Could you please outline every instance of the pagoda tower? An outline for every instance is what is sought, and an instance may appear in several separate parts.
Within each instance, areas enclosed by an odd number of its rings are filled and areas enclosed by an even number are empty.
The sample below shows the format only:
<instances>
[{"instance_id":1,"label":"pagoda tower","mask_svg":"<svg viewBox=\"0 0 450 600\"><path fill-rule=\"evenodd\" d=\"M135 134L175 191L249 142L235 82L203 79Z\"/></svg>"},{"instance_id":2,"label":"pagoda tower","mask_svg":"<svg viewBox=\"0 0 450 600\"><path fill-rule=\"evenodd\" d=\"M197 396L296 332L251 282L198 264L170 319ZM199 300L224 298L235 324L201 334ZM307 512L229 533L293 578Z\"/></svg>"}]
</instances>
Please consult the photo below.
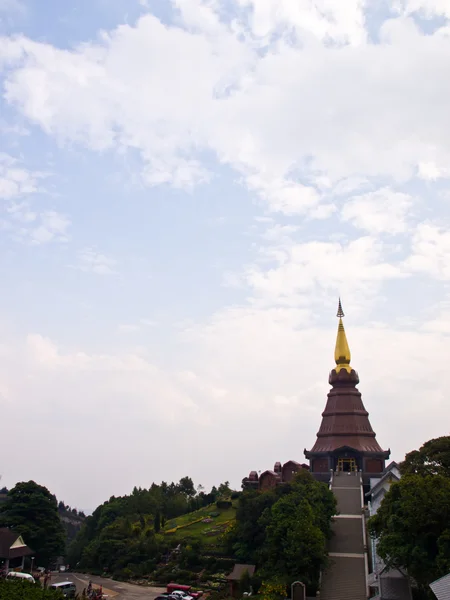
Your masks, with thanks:
<instances>
[{"instance_id":1,"label":"pagoda tower","mask_svg":"<svg viewBox=\"0 0 450 600\"><path fill-rule=\"evenodd\" d=\"M361 395L356 386L359 382L358 374L350 365L351 355L342 319L344 315L340 299L339 301L337 316L339 320L335 351L336 366L329 375L329 382L332 387L328 394L326 406L322 416L322 422L313 448L309 451L305 450L304 454L310 462L310 470L317 479L328 480L330 471L362 471L364 483L368 483L368 478L380 476L385 467L385 461L390 457L390 450L386 451L382 450L377 441L369 420L369 415L364 406Z\"/></svg>"}]
</instances>

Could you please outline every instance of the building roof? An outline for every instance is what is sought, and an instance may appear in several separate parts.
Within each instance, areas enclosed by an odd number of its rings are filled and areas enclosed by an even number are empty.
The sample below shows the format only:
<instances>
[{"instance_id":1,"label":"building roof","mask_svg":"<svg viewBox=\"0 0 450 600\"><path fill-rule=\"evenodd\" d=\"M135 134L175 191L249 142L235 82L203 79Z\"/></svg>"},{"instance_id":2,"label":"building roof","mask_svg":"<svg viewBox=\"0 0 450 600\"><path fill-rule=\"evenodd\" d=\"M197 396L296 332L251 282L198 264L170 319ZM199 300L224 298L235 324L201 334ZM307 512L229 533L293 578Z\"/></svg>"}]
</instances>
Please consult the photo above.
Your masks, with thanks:
<instances>
[{"instance_id":1,"label":"building roof","mask_svg":"<svg viewBox=\"0 0 450 600\"><path fill-rule=\"evenodd\" d=\"M393 471L396 467L398 470L398 464L393 460L385 469L381 477L377 479L375 484L371 488L365 495L367 497L375 497L379 491L383 488L383 483L387 480L391 479L395 479L396 481L400 481L400 476L397 476Z\"/></svg>"},{"instance_id":2,"label":"building roof","mask_svg":"<svg viewBox=\"0 0 450 600\"><path fill-rule=\"evenodd\" d=\"M241 564L235 564L231 573L227 577L228 580L233 581L240 581L241 578L246 571L249 573L250 577L252 577L256 569L255 565Z\"/></svg>"},{"instance_id":3,"label":"building roof","mask_svg":"<svg viewBox=\"0 0 450 600\"><path fill-rule=\"evenodd\" d=\"M450 597L450 573L445 576L441 577L440 579L436 580L429 585L431 589L438 600L448 600Z\"/></svg>"},{"instance_id":4,"label":"building roof","mask_svg":"<svg viewBox=\"0 0 450 600\"><path fill-rule=\"evenodd\" d=\"M0 558L7 559L12 559L24 556L28 556L34 554L34 553L25 543L23 539L18 533L11 529L7 528L0 528Z\"/></svg>"}]
</instances>

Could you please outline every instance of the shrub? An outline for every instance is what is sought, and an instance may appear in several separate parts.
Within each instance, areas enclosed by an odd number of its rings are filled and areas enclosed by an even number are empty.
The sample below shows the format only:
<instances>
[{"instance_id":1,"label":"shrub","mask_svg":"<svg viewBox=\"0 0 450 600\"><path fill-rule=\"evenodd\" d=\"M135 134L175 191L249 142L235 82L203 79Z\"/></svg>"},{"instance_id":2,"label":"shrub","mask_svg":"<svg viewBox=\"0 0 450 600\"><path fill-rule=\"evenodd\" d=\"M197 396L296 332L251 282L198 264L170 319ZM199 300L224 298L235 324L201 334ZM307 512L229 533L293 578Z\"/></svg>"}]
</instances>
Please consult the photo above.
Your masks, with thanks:
<instances>
[{"instance_id":1,"label":"shrub","mask_svg":"<svg viewBox=\"0 0 450 600\"><path fill-rule=\"evenodd\" d=\"M216 503L217 508L222 509L227 509L232 507L232 502L228 500L218 500Z\"/></svg>"}]
</instances>

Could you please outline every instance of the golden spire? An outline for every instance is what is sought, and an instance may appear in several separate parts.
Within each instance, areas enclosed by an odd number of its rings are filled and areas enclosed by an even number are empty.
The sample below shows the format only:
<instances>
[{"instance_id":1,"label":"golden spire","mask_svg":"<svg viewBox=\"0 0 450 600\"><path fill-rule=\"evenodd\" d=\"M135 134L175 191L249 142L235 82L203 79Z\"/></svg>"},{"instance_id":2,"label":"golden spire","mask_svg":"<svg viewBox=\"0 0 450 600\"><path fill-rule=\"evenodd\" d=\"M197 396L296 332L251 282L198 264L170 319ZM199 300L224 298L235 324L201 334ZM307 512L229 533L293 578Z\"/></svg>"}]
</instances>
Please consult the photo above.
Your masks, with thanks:
<instances>
[{"instance_id":1,"label":"golden spire","mask_svg":"<svg viewBox=\"0 0 450 600\"><path fill-rule=\"evenodd\" d=\"M351 355L344 328L342 318L345 316L342 307L340 297L339 299L338 309L336 317L339 317L339 322L336 342L335 353L336 371L338 372L344 369L349 373L351 372L352 368L350 365Z\"/></svg>"}]
</instances>

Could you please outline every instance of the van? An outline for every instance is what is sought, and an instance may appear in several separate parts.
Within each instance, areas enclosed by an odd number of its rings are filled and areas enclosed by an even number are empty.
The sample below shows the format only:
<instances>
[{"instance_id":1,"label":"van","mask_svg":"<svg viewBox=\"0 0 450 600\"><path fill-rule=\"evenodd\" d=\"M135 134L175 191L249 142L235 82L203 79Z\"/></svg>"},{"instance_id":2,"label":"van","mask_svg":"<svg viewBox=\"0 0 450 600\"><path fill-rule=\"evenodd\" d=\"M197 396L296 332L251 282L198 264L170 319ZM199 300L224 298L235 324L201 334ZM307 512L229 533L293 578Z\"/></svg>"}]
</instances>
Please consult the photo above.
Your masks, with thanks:
<instances>
[{"instance_id":1,"label":"van","mask_svg":"<svg viewBox=\"0 0 450 600\"><path fill-rule=\"evenodd\" d=\"M34 584L36 582L35 581L34 577L30 574L21 572L11 571L7 574L7 578L16 578L23 579L30 582Z\"/></svg>"},{"instance_id":2,"label":"van","mask_svg":"<svg viewBox=\"0 0 450 600\"><path fill-rule=\"evenodd\" d=\"M74 598L76 594L76 587L74 583L69 581L65 581L67 582L61 582L52 584L50 587L51 590L61 590L65 598Z\"/></svg>"}]
</instances>

